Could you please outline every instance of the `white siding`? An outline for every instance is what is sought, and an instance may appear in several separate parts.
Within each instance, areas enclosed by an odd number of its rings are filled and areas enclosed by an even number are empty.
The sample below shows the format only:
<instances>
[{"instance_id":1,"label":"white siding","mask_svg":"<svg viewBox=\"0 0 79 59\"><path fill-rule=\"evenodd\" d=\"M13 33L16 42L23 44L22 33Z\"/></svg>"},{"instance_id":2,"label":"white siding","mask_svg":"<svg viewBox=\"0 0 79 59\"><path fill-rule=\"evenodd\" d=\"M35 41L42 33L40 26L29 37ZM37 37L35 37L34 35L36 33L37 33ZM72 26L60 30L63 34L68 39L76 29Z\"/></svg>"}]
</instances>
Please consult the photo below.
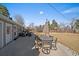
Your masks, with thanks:
<instances>
[{"instance_id":1,"label":"white siding","mask_svg":"<svg viewBox=\"0 0 79 59\"><path fill-rule=\"evenodd\" d=\"M5 30L6 42L6 44L10 42L11 40L12 42L12 24L10 24L6 23Z\"/></svg>"},{"instance_id":2,"label":"white siding","mask_svg":"<svg viewBox=\"0 0 79 59\"><path fill-rule=\"evenodd\" d=\"M0 21L0 48L2 48L4 44L3 41L3 23L4 22Z\"/></svg>"},{"instance_id":3,"label":"white siding","mask_svg":"<svg viewBox=\"0 0 79 59\"><path fill-rule=\"evenodd\" d=\"M17 26L15 25L14 24L12 30L13 28L13 38L14 40L17 36Z\"/></svg>"}]
</instances>

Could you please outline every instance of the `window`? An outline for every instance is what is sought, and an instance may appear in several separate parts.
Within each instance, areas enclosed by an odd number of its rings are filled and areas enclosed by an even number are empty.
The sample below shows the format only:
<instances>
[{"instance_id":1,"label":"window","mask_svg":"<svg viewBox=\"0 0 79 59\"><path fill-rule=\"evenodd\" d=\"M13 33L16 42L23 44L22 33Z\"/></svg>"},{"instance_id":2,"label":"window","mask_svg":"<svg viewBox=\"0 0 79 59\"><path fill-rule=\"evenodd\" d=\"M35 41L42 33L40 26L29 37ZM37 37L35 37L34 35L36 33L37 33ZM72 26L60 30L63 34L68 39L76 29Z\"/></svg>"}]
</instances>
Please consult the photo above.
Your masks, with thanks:
<instances>
[{"instance_id":1,"label":"window","mask_svg":"<svg viewBox=\"0 0 79 59\"><path fill-rule=\"evenodd\" d=\"M7 34L10 34L10 30L11 30L9 25L8 27L7 25Z\"/></svg>"}]
</instances>

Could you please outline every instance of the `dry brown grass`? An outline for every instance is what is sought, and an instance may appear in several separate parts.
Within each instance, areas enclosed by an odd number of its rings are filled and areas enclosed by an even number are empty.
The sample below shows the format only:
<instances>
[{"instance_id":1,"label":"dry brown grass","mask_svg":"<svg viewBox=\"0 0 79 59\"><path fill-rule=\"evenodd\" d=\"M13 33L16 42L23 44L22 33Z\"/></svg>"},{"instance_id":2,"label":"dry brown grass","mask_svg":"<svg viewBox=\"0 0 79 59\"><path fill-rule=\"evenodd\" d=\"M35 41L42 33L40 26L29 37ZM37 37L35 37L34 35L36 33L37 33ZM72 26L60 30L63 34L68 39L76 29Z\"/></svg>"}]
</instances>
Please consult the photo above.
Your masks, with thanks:
<instances>
[{"instance_id":1,"label":"dry brown grass","mask_svg":"<svg viewBox=\"0 0 79 59\"><path fill-rule=\"evenodd\" d=\"M79 34L71 33L54 33L54 32L49 35L51 35L59 39L58 40L58 41L72 49L78 52L79 52ZM38 35L44 34L42 33L35 33Z\"/></svg>"}]
</instances>

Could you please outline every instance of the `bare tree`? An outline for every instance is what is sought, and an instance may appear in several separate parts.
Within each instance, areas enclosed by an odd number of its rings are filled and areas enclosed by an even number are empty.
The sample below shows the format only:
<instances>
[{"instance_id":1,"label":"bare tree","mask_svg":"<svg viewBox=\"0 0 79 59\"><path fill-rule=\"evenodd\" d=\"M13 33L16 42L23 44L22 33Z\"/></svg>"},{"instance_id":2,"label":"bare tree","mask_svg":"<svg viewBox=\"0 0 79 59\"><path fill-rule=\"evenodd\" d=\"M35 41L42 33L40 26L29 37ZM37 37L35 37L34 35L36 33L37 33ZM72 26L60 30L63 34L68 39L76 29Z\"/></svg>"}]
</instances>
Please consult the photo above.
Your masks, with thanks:
<instances>
[{"instance_id":1,"label":"bare tree","mask_svg":"<svg viewBox=\"0 0 79 59\"><path fill-rule=\"evenodd\" d=\"M79 32L79 19L74 18L72 22L71 23L71 29L75 32Z\"/></svg>"},{"instance_id":2,"label":"bare tree","mask_svg":"<svg viewBox=\"0 0 79 59\"><path fill-rule=\"evenodd\" d=\"M75 32L79 32L79 19L76 19L75 23L74 24Z\"/></svg>"},{"instance_id":3,"label":"bare tree","mask_svg":"<svg viewBox=\"0 0 79 59\"><path fill-rule=\"evenodd\" d=\"M32 23L28 26L31 28L35 27L34 26L34 23Z\"/></svg>"},{"instance_id":4,"label":"bare tree","mask_svg":"<svg viewBox=\"0 0 79 59\"><path fill-rule=\"evenodd\" d=\"M24 20L22 16L20 15L16 15L15 17L15 21L19 24L23 26L25 25L24 22Z\"/></svg>"}]
</instances>

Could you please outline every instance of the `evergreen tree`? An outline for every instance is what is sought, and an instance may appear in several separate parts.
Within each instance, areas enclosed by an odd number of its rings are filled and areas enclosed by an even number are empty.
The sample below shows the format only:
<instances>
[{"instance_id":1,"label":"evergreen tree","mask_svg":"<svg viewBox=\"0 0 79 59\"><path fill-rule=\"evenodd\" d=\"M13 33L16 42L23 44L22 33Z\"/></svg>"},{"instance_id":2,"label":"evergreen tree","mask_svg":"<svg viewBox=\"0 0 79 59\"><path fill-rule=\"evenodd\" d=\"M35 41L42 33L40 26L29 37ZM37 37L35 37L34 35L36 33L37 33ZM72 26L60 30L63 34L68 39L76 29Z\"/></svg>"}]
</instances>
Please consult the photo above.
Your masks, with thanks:
<instances>
[{"instance_id":1,"label":"evergreen tree","mask_svg":"<svg viewBox=\"0 0 79 59\"><path fill-rule=\"evenodd\" d=\"M52 20L51 29L57 29L58 27L58 25L56 21L54 20Z\"/></svg>"},{"instance_id":2,"label":"evergreen tree","mask_svg":"<svg viewBox=\"0 0 79 59\"><path fill-rule=\"evenodd\" d=\"M51 21L48 21L48 25L49 29L49 31L51 27L50 22Z\"/></svg>"},{"instance_id":3,"label":"evergreen tree","mask_svg":"<svg viewBox=\"0 0 79 59\"><path fill-rule=\"evenodd\" d=\"M10 17L8 9L4 6L0 4L0 14L1 14L7 17Z\"/></svg>"}]
</instances>

